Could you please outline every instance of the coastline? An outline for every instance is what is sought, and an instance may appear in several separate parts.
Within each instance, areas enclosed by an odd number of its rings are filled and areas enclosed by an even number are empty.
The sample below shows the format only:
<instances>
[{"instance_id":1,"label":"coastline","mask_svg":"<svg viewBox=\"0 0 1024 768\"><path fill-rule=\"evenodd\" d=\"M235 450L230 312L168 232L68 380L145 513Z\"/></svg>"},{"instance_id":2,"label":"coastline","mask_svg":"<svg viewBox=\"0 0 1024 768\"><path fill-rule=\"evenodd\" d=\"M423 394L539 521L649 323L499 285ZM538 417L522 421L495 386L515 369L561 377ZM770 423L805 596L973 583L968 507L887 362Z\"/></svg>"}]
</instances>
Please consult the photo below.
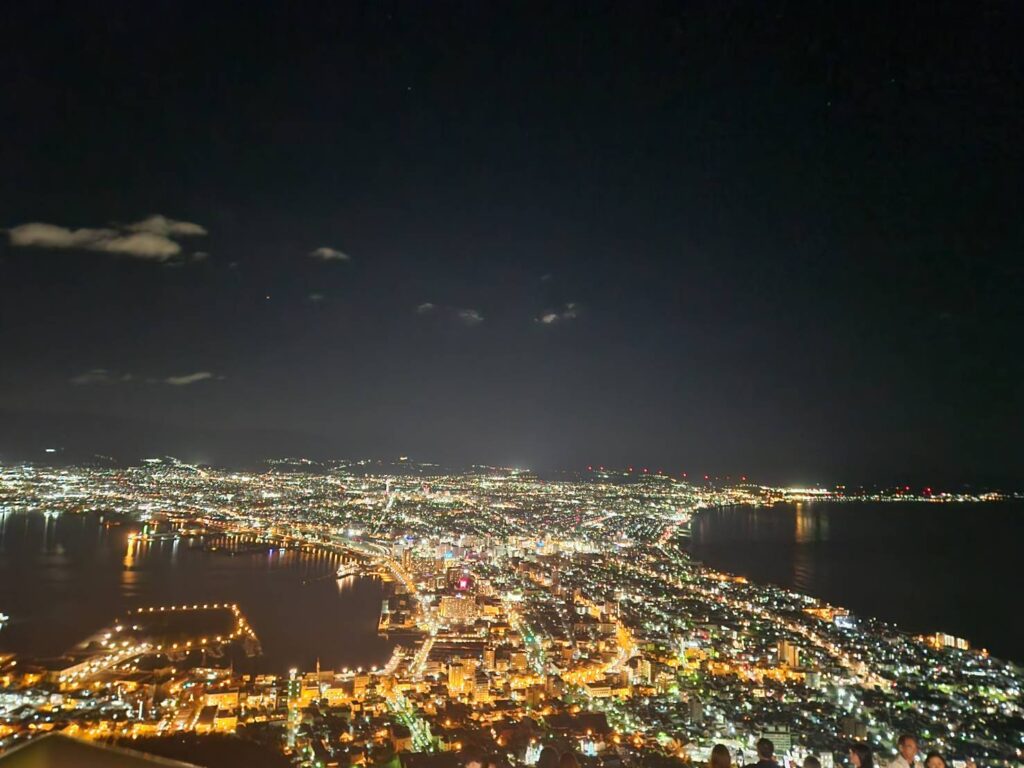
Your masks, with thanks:
<instances>
[{"instance_id":1,"label":"coastline","mask_svg":"<svg viewBox=\"0 0 1024 768\"><path fill-rule=\"evenodd\" d=\"M986 542L987 547L1012 550L1012 540L1024 531L1024 505L1017 499L998 502L967 502L943 504L944 525L932 524L931 515L938 511L931 502L904 502L907 515L893 515L891 505L864 501L789 503L758 506L724 505L703 508L693 513L684 549L693 561L711 569L802 594L846 610L863 619L891 623L908 636L943 633L968 640L972 647L991 649L996 656L1020 665L1024 657L1024 621L1014 621L1020 613L1012 593L998 587L1013 575L1012 560L996 557L972 558L971 540ZM912 540L911 555L901 555L899 540ZM890 564L903 557L906 568L894 575ZM980 509L991 510L993 516L982 522L976 517ZM918 533L918 543L908 537Z\"/></svg>"}]
</instances>

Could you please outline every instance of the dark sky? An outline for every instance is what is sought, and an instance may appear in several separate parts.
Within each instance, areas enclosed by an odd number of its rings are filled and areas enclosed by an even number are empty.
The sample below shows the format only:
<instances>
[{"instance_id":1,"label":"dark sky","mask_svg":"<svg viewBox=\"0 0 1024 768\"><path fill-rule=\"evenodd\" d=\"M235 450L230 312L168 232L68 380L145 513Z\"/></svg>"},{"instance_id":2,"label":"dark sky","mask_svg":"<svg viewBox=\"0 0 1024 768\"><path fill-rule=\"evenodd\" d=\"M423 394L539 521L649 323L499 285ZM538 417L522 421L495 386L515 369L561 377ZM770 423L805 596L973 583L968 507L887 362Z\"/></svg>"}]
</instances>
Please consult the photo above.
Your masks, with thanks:
<instances>
[{"instance_id":1,"label":"dark sky","mask_svg":"<svg viewBox=\"0 0 1024 768\"><path fill-rule=\"evenodd\" d=\"M1019 3L757 3L716 0L705 3L231 3L6 3L0 16L0 322L0 458L44 458L43 447L126 456L165 451L218 463L300 452L323 456L408 455L425 460L509 463L541 469L624 464L790 481L1016 482L1022 479L1024 93Z\"/></svg>"}]
</instances>

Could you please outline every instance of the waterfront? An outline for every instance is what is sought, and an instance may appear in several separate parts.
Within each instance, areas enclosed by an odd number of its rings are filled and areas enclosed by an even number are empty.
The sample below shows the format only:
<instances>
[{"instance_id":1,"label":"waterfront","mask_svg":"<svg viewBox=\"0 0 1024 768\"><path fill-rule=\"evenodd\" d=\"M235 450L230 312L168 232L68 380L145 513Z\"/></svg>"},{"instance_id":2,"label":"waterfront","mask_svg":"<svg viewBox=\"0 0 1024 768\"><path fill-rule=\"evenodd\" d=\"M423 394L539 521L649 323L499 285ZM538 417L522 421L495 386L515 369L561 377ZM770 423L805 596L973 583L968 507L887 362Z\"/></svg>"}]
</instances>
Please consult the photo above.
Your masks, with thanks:
<instances>
[{"instance_id":1,"label":"waterfront","mask_svg":"<svg viewBox=\"0 0 1024 768\"><path fill-rule=\"evenodd\" d=\"M379 611L387 586L372 578L333 578L341 558L325 551L274 550L244 551L235 555L207 551L184 538L143 541L132 538L142 526L121 518L91 514L46 515L38 512L0 512L0 609L12 619L0 632L0 649L33 656L56 656L130 609L150 605L221 601L237 603L255 630L264 654L251 662L253 669L280 672L294 666L311 669L319 658L324 667L367 667L386 662L394 644L376 634Z\"/></svg>"},{"instance_id":2,"label":"waterfront","mask_svg":"<svg viewBox=\"0 0 1024 768\"><path fill-rule=\"evenodd\" d=\"M1024 534L1024 503L949 504L852 502L846 503L816 502L796 505L782 504L771 507L730 507L702 512L693 522L691 553L712 567L807 593L862 614L897 623L901 629L915 632L944 631L965 638L1003 658L1024 663L1024 605L1018 589L1020 543Z\"/></svg>"},{"instance_id":3,"label":"waterfront","mask_svg":"<svg viewBox=\"0 0 1024 768\"><path fill-rule=\"evenodd\" d=\"M521 471L490 468L455 473L403 461L400 472L358 464L252 473L195 467L171 459L127 468L0 466L0 563L13 621L11 640L29 648L16 658L0 657L1 713L8 734L0 749L33 735L39 719L54 716L54 680L61 686L59 712L70 732L97 738L224 732L277 746L300 761L338 759L340 766L364 761L397 722L409 730L401 749L430 752L470 738L497 752L499 735L541 709L567 726L579 746L639 766L667 734L680 740L701 733L690 755L698 763L723 739L745 755L768 726L782 722L793 735L785 758L799 764L808 751L836 760L855 728L884 756L902 730L925 734L930 748L988 767L1019 767L1021 669L943 636L915 637L861 613L837 611L812 597L700 566L685 551L693 511L741 505L764 506L795 492L789 489L695 485L667 477L606 473L551 482ZM378 615L402 643L373 674L343 670L384 661L353 655L361 636L374 648ZM781 508L769 510L808 540L835 538L843 523ZM923 500L907 512L987 520L996 506L944 507ZM336 580L340 556L330 552L363 552L362 574L379 573L386 582ZM850 579L870 577L877 548L870 538L853 544L857 558ZM1014 596L1004 593L1002 607L977 625L1003 627ZM58 651L91 635L74 659L39 658L48 650ZM889 527L883 535L921 547L921 538ZM772 556L783 547L770 536L754 544ZM128 604L141 608L127 622L109 624ZM232 662L220 655L223 634L230 629ZM880 608L902 607L897 594L888 589ZM589 738L600 715L604 748ZM253 675L254 670L282 671L295 665L295 675ZM254 635L268 653L253 664ZM366 585L375 589L363 602L355 599ZM530 764L524 744L515 761ZM360 718L333 717L346 709ZM974 529L991 536L987 521Z\"/></svg>"}]
</instances>

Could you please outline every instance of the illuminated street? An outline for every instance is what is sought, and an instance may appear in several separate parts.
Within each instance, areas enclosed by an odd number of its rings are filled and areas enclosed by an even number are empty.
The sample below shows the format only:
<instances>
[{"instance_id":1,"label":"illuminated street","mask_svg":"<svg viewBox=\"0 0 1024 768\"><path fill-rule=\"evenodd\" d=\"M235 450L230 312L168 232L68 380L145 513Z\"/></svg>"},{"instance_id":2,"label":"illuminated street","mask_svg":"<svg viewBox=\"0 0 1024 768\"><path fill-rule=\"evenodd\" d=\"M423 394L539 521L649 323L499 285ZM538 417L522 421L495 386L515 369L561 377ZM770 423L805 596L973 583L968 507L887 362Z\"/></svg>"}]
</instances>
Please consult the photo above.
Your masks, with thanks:
<instances>
[{"instance_id":1,"label":"illuminated street","mask_svg":"<svg viewBox=\"0 0 1024 768\"><path fill-rule=\"evenodd\" d=\"M690 522L704 508L727 504L762 505L829 492L691 483L664 475L598 471L546 482L528 473L492 468L448 474L408 462L386 468L351 462L293 474L285 464L261 474L216 471L170 462L153 462L141 468L119 471L6 467L0 473L0 503L6 516L44 509L50 515L118 514L143 526L129 537L129 554L144 543L187 536L212 552L227 546L240 553L293 547L327 552L347 563L322 578L378 578L391 586L378 623L380 632L399 641L388 662L367 670L301 670L293 680L269 675L239 678L215 659L244 641L248 654L259 654L258 638L238 604L144 605L84 645L81 661L51 672L22 672L11 657L3 668L6 739L13 741L60 718L90 737L215 731L241 734L289 724L282 747L298 760L387 743L414 752L444 751L469 738L500 750L503 731L526 718L559 729L567 727L582 754L632 756L672 748L697 758L721 740L747 752L761 733L786 722L791 759L813 752L828 764L854 732L886 749L900 730L915 730L949 754L983 755L989 765L1017 763L1020 755L1021 676L1014 667L943 634L916 637L806 596L714 571L693 562L684 550ZM202 635L169 635L174 625L145 625L153 617L214 617L219 611L231 620ZM356 730L321 732L309 712L345 713ZM70 704L85 693L103 708ZM945 498L928 493L916 500L932 505ZM145 693L154 685L168 693L162 700ZM832 500L859 498L832 492Z\"/></svg>"}]
</instances>

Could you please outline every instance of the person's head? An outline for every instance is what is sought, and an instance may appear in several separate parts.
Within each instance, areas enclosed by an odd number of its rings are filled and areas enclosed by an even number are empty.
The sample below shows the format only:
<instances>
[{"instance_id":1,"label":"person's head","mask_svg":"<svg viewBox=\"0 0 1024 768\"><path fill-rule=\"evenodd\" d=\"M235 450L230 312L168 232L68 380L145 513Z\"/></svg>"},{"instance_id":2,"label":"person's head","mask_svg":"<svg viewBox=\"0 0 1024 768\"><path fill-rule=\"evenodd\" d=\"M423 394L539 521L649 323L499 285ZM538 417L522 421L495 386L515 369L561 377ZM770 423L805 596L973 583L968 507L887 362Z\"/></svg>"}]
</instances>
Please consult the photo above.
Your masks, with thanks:
<instances>
[{"instance_id":1,"label":"person's head","mask_svg":"<svg viewBox=\"0 0 1024 768\"><path fill-rule=\"evenodd\" d=\"M499 753L495 753L488 756L486 760L486 768L511 768L508 759L503 755Z\"/></svg>"},{"instance_id":2,"label":"person's head","mask_svg":"<svg viewBox=\"0 0 1024 768\"><path fill-rule=\"evenodd\" d=\"M731 756L726 746L722 744L716 744L713 748L710 755L709 768L730 768L731 764Z\"/></svg>"},{"instance_id":3,"label":"person's head","mask_svg":"<svg viewBox=\"0 0 1024 768\"><path fill-rule=\"evenodd\" d=\"M947 764L943 756L940 753L932 751L926 757L924 763L925 768L947 768Z\"/></svg>"},{"instance_id":4,"label":"person's head","mask_svg":"<svg viewBox=\"0 0 1024 768\"><path fill-rule=\"evenodd\" d=\"M821 768L821 764L819 759L814 756L808 756L803 760L802 768Z\"/></svg>"},{"instance_id":5,"label":"person's head","mask_svg":"<svg viewBox=\"0 0 1024 768\"><path fill-rule=\"evenodd\" d=\"M860 742L851 744L849 754L849 759L853 768L873 768L873 763L871 751L866 744Z\"/></svg>"},{"instance_id":6,"label":"person's head","mask_svg":"<svg viewBox=\"0 0 1024 768\"><path fill-rule=\"evenodd\" d=\"M897 745L899 754L909 763L913 763L919 751L919 744L916 736L908 733L900 734Z\"/></svg>"},{"instance_id":7,"label":"person's head","mask_svg":"<svg viewBox=\"0 0 1024 768\"><path fill-rule=\"evenodd\" d=\"M761 738L756 742L756 747L758 758L762 760L770 760L774 759L774 745L772 741L766 738Z\"/></svg>"},{"instance_id":8,"label":"person's head","mask_svg":"<svg viewBox=\"0 0 1024 768\"><path fill-rule=\"evenodd\" d=\"M459 761L462 768L486 768L486 759L482 750L474 745L467 745L461 751L459 757Z\"/></svg>"},{"instance_id":9,"label":"person's head","mask_svg":"<svg viewBox=\"0 0 1024 768\"><path fill-rule=\"evenodd\" d=\"M536 764L537 768L559 768L560 760L559 754L552 746L545 746L540 753Z\"/></svg>"},{"instance_id":10,"label":"person's head","mask_svg":"<svg viewBox=\"0 0 1024 768\"><path fill-rule=\"evenodd\" d=\"M559 768L580 768L580 764L575 754L570 750L569 750L561 754L559 761Z\"/></svg>"}]
</instances>

